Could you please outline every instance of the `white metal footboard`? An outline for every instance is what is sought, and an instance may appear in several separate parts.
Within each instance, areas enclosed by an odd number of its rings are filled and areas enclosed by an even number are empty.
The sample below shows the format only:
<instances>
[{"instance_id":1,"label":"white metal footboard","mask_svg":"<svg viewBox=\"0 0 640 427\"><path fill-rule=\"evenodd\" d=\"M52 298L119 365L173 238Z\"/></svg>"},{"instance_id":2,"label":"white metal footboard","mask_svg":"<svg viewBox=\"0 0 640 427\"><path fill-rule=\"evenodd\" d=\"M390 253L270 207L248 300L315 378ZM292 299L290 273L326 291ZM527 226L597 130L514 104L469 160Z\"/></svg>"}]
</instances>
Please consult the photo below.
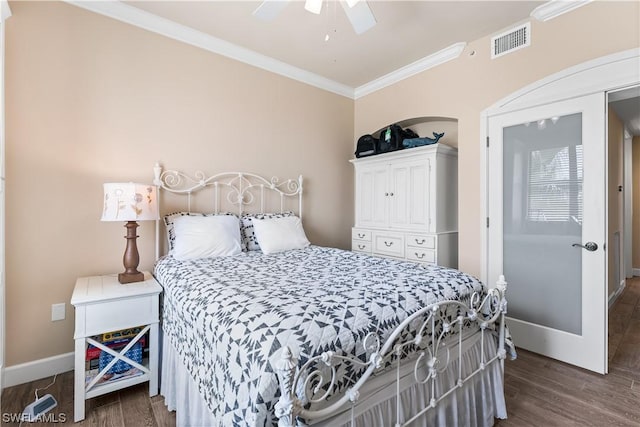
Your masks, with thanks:
<instances>
[{"instance_id":1,"label":"white metal footboard","mask_svg":"<svg viewBox=\"0 0 640 427\"><path fill-rule=\"evenodd\" d=\"M301 426L310 421L329 417L344 411L350 401L352 408L350 425L354 426L354 406L359 398L360 391L367 380L380 368L385 366L395 356L392 362L396 369L396 427L406 426L434 408L451 394L470 383L470 379L483 371L491 364L499 361L503 372L506 354L504 318L507 310L506 293L507 284L503 276L499 277L496 288L490 289L482 300L478 293L474 293L469 306L457 301L442 301L422 308L410 316L396 328L382 346L376 333L369 334L364 341L365 348L371 352L368 362L349 356L339 355L329 351L310 359L300 368L289 347L283 349L282 357L277 367L281 396L275 407L279 427ZM415 382L429 385L431 400L407 419L401 419L400 378L401 356L408 347L418 347L413 373ZM463 376L462 361L462 327L466 321L478 324L482 349L477 365L470 374ZM457 330L458 369L457 381L449 390L437 390L435 381L438 374L445 370L452 356L444 337ZM350 388L337 395L331 394L338 379L337 366L344 363L351 364L366 369L360 378ZM485 360L484 348L488 345L495 345L495 333L498 333L498 348L494 357ZM442 314L450 306L458 307L459 316L449 323ZM400 340L409 325L417 325L417 333L410 339ZM333 403L316 410L318 403L325 401L330 395ZM327 379L325 374L327 370L331 372ZM299 398L300 390L306 395Z\"/></svg>"}]
</instances>

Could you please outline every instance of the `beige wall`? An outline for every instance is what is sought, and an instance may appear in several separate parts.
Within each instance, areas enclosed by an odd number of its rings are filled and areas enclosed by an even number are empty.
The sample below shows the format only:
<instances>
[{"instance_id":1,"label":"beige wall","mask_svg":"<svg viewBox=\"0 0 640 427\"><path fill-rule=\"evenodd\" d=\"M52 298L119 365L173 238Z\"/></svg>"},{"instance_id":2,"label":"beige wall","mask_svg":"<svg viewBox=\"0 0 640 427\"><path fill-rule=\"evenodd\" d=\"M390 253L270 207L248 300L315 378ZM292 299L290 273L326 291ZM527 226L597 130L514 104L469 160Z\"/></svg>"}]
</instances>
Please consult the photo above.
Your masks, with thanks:
<instances>
[{"instance_id":1,"label":"beige wall","mask_svg":"<svg viewBox=\"0 0 640 427\"><path fill-rule=\"evenodd\" d=\"M633 212L632 219L632 265L634 269L640 269L640 136L634 136L632 142L632 165L633 197L632 208Z\"/></svg>"},{"instance_id":2,"label":"beige wall","mask_svg":"<svg viewBox=\"0 0 640 427\"><path fill-rule=\"evenodd\" d=\"M50 323L50 304L69 301L76 276L119 272L125 231L118 223L100 223L102 182L125 180L150 182L152 165L157 159L171 167L188 171L249 170L267 175L306 176L305 225L312 243L348 248L353 217L353 174L348 159L353 157L354 137L410 117L445 116L459 119L460 205L460 268L477 275L480 271L480 112L497 100L531 82L585 60L638 46L637 28L640 5L636 2L591 4L546 23L532 22L533 46L494 61L489 59L489 37L471 43L461 58L418 75L354 102L350 100L62 3L48 2L11 2L13 16L7 21L6 102L6 267L6 362L8 366L72 351L73 310L67 305L67 321ZM151 269L153 261L153 225L144 223L140 229L141 268Z\"/></svg>"},{"instance_id":3,"label":"beige wall","mask_svg":"<svg viewBox=\"0 0 640 427\"><path fill-rule=\"evenodd\" d=\"M494 60L490 60L490 36L470 43L459 58L357 100L355 106L355 135L368 133L390 123L412 117L429 116L444 116L458 119L459 181L459 269L479 276L481 269L481 228L480 159L483 146L480 140L480 113L495 102L517 90L542 78L576 64L612 53L640 46L638 31L640 24L640 2L594 2L545 23L532 20L532 46Z\"/></svg>"},{"instance_id":4,"label":"beige wall","mask_svg":"<svg viewBox=\"0 0 640 427\"><path fill-rule=\"evenodd\" d=\"M608 234L609 250L607 251L608 261L608 294L611 295L616 291L623 277L619 257L623 254L622 239L622 232L623 222L622 218L624 202L622 192L618 191L618 186L624 185L623 169L624 147L624 129L623 124L613 109L609 106L608 111L608 225ZM616 232L620 233L617 248L613 247L616 245ZM619 259L616 263L616 257Z\"/></svg>"},{"instance_id":5,"label":"beige wall","mask_svg":"<svg viewBox=\"0 0 640 427\"><path fill-rule=\"evenodd\" d=\"M212 172L244 170L287 178L304 174L307 193L304 200L305 227L312 243L349 248L353 208L352 169L347 160L353 156L353 101L63 3L51 2L12 2L13 16L6 22L6 231L6 362L7 366L73 351L73 309L68 304L66 321L50 322L51 303L69 302L77 276L120 272L125 243L123 223L100 223L103 182L127 180L151 182L155 160L184 171L202 170ZM140 227L141 268L153 268L153 225L147 222Z\"/></svg>"}]
</instances>

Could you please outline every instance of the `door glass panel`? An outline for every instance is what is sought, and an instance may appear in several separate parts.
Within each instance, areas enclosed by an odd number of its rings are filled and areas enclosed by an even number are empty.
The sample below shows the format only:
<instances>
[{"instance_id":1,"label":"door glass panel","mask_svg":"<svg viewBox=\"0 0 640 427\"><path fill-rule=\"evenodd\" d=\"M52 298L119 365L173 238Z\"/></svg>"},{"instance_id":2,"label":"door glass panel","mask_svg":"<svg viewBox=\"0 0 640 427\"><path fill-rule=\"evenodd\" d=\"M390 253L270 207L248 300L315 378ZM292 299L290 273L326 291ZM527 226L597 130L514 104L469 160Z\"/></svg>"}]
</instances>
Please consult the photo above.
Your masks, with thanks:
<instances>
[{"instance_id":1,"label":"door glass panel","mask_svg":"<svg viewBox=\"0 0 640 427\"><path fill-rule=\"evenodd\" d=\"M509 289L509 316L521 320L580 335L582 331L582 249L571 245L582 242L583 186L582 114L578 113L503 128L503 265L505 277L510 278Z\"/></svg>"}]
</instances>

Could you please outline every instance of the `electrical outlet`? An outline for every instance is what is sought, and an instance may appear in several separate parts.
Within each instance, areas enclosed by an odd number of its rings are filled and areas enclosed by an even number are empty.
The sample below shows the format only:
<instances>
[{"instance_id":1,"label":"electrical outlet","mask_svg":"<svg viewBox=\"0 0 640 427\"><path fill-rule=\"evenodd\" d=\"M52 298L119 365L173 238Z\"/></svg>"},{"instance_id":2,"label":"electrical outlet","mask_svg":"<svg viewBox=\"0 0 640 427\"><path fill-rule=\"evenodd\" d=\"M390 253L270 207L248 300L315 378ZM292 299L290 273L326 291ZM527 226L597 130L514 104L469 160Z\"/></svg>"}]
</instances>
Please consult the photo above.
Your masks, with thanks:
<instances>
[{"instance_id":1,"label":"electrical outlet","mask_svg":"<svg viewBox=\"0 0 640 427\"><path fill-rule=\"evenodd\" d=\"M65 318L65 303L61 303L57 304L52 304L51 309L51 320L54 321L64 320Z\"/></svg>"}]
</instances>

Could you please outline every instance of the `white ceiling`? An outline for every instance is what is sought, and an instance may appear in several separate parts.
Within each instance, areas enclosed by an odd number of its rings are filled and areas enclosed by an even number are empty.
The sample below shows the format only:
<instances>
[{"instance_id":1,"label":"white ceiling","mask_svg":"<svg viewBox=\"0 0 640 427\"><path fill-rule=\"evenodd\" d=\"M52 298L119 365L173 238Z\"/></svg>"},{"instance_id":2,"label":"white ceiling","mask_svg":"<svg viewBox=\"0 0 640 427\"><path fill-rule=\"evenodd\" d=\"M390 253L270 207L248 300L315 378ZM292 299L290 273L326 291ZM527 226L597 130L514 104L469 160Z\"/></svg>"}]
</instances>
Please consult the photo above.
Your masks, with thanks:
<instances>
[{"instance_id":1,"label":"white ceiling","mask_svg":"<svg viewBox=\"0 0 640 427\"><path fill-rule=\"evenodd\" d=\"M369 0L369 4L378 24L361 35L356 35L340 5L333 0L325 1L320 16L304 10L304 2L292 0L273 21L266 22L253 16L252 12L260 5L261 1L125 1L126 4L301 69L348 87L356 88L459 42L469 42L497 32L529 18L530 13L543 1L385 1ZM327 34L330 40L324 41Z\"/></svg>"}]
</instances>

